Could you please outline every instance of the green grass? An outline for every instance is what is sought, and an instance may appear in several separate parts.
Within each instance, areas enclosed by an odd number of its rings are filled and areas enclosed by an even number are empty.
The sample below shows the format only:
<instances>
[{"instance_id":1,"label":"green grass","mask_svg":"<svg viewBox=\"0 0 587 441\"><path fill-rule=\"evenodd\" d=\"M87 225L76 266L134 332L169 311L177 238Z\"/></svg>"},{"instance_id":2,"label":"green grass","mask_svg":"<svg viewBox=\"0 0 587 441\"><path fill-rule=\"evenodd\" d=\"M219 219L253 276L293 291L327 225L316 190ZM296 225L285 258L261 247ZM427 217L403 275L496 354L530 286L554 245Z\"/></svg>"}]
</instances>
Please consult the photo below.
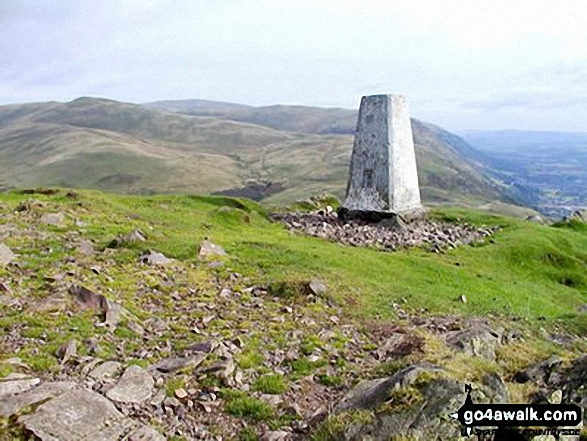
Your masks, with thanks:
<instances>
[{"instance_id":1,"label":"green grass","mask_svg":"<svg viewBox=\"0 0 587 441\"><path fill-rule=\"evenodd\" d=\"M115 236L139 228L149 232L149 240L145 247L153 248L172 258L194 262L198 244L206 236L227 249L231 269L250 276L255 283L276 283L320 277L330 288L329 293L344 305L346 299L353 298L357 304L351 311L359 316L390 318L394 316L393 304L405 299L407 308L425 308L430 314L453 313L518 317L536 326L559 325L574 332L587 333L587 317L577 312L577 307L587 303L587 234L581 227L554 228L464 209L433 209L433 215L440 218L503 227L490 243L475 247L467 246L441 254L432 254L416 249L395 253L383 253L374 249L345 247L320 239L290 234L278 224L269 222L262 207L245 200L237 202L229 198L185 196L166 196L134 197L82 191L80 200L89 211L77 211L76 202L59 196L38 196L54 206L69 209L82 221L87 223L85 235L104 246ZM245 353L238 363L244 368L259 364L260 360L254 353ZM16 194L2 194L0 202L14 206L25 196ZM134 251L128 250L118 257L130 262L137 258ZM249 214L246 222L233 214L234 210ZM462 293L469 299L466 305L456 300ZM222 206L232 207L232 212L218 212ZM128 221L127 215L133 213L139 219Z\"/></svg>"}]
</instances>

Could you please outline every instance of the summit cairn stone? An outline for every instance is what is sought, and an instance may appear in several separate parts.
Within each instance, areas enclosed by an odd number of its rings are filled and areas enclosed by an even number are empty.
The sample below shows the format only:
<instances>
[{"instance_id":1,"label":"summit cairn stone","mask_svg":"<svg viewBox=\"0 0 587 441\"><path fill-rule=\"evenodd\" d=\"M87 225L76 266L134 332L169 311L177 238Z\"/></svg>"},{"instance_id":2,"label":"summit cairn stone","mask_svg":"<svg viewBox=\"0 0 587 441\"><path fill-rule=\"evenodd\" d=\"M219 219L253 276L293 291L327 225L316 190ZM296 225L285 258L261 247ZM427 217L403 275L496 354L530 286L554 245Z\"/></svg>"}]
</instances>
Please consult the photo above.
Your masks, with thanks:
<instances>
[{"instance_id":1,"label":"summit cairn stone","mask_svg":"<svg viewBox=\"0 0 587 441\"><path fill-rule=\"evenodd\" d=\"M405 95L374 95L362 97L360 108L351 161L350 172L345 201L339 214L342 218L359 217L370 222L400 216L407 220L422 216L425 212L421 203L415 153L408 106Z\"/></svg>"}]
</instances>

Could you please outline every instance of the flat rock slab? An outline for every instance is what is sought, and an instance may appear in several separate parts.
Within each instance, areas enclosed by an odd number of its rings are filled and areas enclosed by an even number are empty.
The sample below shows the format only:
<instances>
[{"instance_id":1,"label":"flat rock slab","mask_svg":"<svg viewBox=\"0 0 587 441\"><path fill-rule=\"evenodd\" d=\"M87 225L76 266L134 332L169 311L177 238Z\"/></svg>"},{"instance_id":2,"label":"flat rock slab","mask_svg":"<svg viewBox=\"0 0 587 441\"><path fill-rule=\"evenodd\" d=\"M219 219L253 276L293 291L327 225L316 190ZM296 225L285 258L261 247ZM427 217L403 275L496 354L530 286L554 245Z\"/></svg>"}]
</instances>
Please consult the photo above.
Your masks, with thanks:
<instances>
[{"instance_id":1,"label":"flat rock slab","mask_svg":"<svg viewBox=\"0 0 587 441\"><path fill-rule=\"evenodd\" d=\"M0 243L0 266L4 266L9 264L15 257L14 253L13 253L9 247L2 243Z\"/></svg>"},{"instance_id":2,"label":"flat rock slab","mask_svg":"<svg viewBox=\"0 0 587 441\"><path fill-rule=\"evenodd\" d=\"M135 439L159 441L166 439L152 429L121 414L112 403L102 396L86 389L70 391L41 405L34 414L26 415L19 418L19 422L43 441L47 440L76 441L87 440L104 441L118 439Z\"/></svg>"},{"instance_id":3,"label":"flat rock slab","mask_svg":"<svg viewBox=\"0 0 587 441\"><path fill-rule=\"evenodd\" d=\"M156 370L163 373L171 373L177 371L181 369L185 369L194 368L200 365L207 357L207 353L200 353L195 355L186 357L176 357L165 359L155 364L150 366L149 369Z\"/></svg>"},{"instance_id":4,"label":"flat rock slab","mask_svg":"<svg viewBox=\"0 0 587 441\"><path fill-rule=\"evenodd\" d=\"M124 403L141 403L151 398L154 385L154 381L151 375L144 369L135 365L128 367L116 385L106 393L107 397L114 401Z\"/></svg>"},{"instance_id":5,"label":"flat rock slab","mask_svg":"<svg viewBox=\"0 0 587 441\"><path fill-rule=\"evenodd\" d=\"M0 397L0 416L9 417L19 412L19 410L27 406L59 396L78 387L74 382L52 382L42 384L37 387L28 390L15 396L10 396Z\"/></svg>"},{"instance_id":6,"label":"flat rock slab","mask_svg":"<svg viewBox=\"0 0 587 441\"><path fill-rule=\"evenodd\" d=\"M32 388L40 383L40 379L28 376L28 375L12 373L6 377L0 379L0 397L14 395L23 392Z\"/></svg>"}]
</instances>

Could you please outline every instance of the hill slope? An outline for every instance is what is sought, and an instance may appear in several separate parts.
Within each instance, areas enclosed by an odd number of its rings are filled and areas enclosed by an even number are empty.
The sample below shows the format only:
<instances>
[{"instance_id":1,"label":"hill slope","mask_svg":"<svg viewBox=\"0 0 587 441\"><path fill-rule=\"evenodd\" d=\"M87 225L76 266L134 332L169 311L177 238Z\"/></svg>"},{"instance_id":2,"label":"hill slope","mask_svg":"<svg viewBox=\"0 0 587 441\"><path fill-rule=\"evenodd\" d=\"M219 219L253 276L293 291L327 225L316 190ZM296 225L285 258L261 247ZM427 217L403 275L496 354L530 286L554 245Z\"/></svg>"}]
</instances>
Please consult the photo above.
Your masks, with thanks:
<instances>
[{"instance_id":1,"label":"hill slope","mask_svg":"<svg viewBox=\"0 0 587 441\"><path fill-rule=\"evenodd\" d=\"M204 116L193 116L157 110L151 107L93 98L80 98L69 103L46 103L0 107L0 184L6 186L53 186L95 188L135 193L174 192L206 193L245 187L249 181L279 183L277 192L269 197L267 201L276 203L289 202L317 193L328 192L342 198L346 184L352 144L352 135L308 133L309 132L348 131L356 113L348 110L277 106L281 111L262 109L246 119L251 122L231 120L225 112L248 112L255 108L224 103L197 102ZM500 190L482 173L480 168L462 155L463 151L444 141L450 134L436 127L414 120L413 126L423 198L428 203L454 203L478 205L505 198ZM263 116L256 119L255 115L273 115L272 123L267 123ZM181 110L181 106L172 107L168 104L169 109Z\"/></svg>"}]
</instances>

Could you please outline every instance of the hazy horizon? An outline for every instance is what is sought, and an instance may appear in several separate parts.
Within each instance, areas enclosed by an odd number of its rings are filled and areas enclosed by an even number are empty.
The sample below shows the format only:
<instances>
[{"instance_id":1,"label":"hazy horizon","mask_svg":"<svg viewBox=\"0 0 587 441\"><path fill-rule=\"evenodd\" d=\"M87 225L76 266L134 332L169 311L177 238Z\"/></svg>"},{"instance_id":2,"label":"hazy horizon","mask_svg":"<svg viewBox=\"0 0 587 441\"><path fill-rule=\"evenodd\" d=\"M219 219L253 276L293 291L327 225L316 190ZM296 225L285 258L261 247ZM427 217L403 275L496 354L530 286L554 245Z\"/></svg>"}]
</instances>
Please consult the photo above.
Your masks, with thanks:
<instances>
[{"instance_id":1,"label":"hazy horizon","mask_svg":"<svg viewBox=\"0 0 587 441\"><path fill-rule=\"evenodd\" d=\"M586 132L587 126L583 116L587 111L587 29L583 24L583 2L499 1L481 5L463 0L450 0L439 4L423 1L321 1L222 0L178 1L171 6L162 0L140 1L92 1L54 0L40 3L29 0L5 0L0 5L0 105L30 102L69 101L80 96L97 96L126 102L141 103L161 100L202 99L259 106L279 104L357 109L361 96L383 93L407 94L413 116L457 132L465 130L516 130Z\"/></svg>"}]
</instances>

